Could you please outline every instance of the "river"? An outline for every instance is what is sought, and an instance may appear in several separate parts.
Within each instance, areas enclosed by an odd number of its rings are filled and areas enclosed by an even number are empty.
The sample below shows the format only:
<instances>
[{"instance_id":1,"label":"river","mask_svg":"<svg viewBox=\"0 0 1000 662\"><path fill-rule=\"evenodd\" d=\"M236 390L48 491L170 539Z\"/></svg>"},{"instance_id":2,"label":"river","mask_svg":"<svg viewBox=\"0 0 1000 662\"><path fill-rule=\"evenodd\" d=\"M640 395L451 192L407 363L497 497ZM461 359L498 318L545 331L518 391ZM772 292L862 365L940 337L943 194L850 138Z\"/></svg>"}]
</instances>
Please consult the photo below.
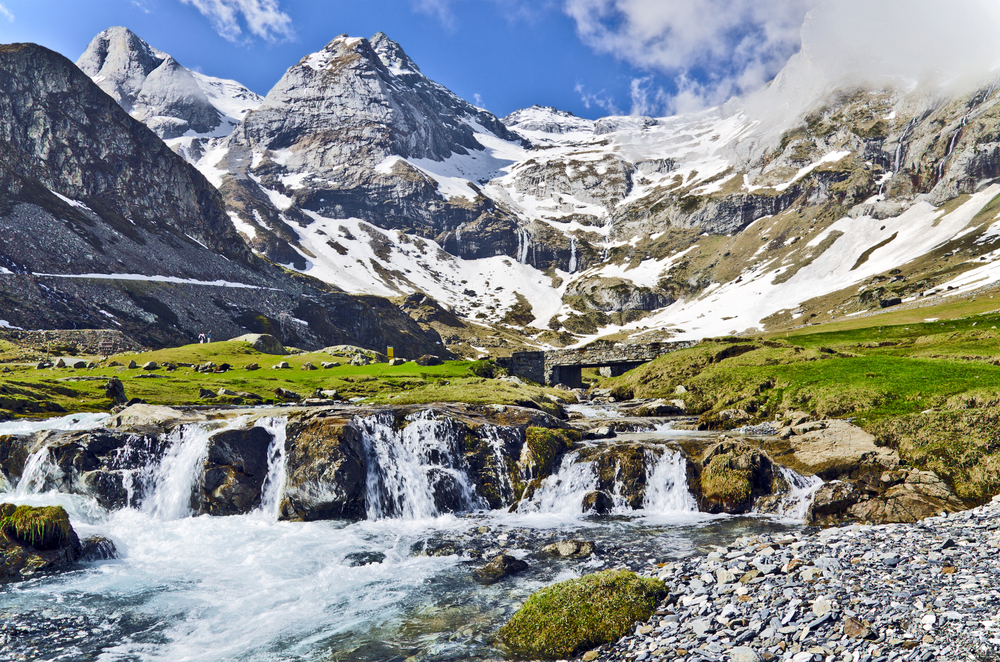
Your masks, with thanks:
<instances>
[{"instance_id":1,"label":"river","mask_svg":"<svg viewBox=\"0 0 1000 662\"><path fill-rule=\"evenodd\" d=\"M789 504L786 518L712 516L699 513L687 489L683 467L668 450L657 457L642 510L616 509L602 517L581 514L578 496L588 489L586 465L567 460L519 512L477 510L460 514L435 515L432 509L406 506L420 497L402 478L392 496L398 507L383 509L381 517L355 522L277 522L282 465L281 453L275 450L261 508L251 514L226 517L192 516L188 498L199 467L197 430L177 436L163 460L136 477L153 485L139 506L109 512L87 497L41 490L44 457L0 498L3 502L64 506L81 538L100 534L114 541L120 555L115 559L81 563L72 570L0 587L0 624L6 640L0 648L0 659L89 660L394 661L503 660L503 653L491 645L491 635L526 597L541 586L619 564L639 570L731 542L741 536L796 527L797 502ZM526 559L531 569L487 587L475 582L470 571L501 551ZM554 559L537 554L542 545L569 537L593 541L598 553L586 560ZM32 432L42 427L85 429L101 425L101 415L82 415L31 425L19 422L0 424L0 434ZM669 447L692 433L664 427L628 437ZM283 422L272 418L257 424L271 426L279 439Z\"/></svg>"}]
</instances>

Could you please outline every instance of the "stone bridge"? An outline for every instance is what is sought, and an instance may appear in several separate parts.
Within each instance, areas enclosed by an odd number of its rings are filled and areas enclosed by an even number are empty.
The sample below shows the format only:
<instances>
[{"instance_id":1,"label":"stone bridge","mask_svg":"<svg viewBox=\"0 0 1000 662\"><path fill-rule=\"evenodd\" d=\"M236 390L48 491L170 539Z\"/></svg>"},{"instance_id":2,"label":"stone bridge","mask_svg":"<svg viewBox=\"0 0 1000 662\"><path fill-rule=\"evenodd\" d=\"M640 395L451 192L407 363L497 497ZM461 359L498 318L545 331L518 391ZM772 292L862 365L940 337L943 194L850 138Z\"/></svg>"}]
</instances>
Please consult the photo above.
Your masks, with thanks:
<instances>
[{"instance_id":1,"label":"stone bridge","mask_svg":"<svg viewBox=\"0 0 1000 662\"><path fill-rule=\"evenodd\" d=\"M639 344L625 344L597 343L583 348L542 351L515 352L509 357L497 359L499 365L518 377L550 386L563 385L572 388L582 388L581 368L599 367L603 376L609 377L618 376L626 372L667 353L694 346L696 341L662 342Z\"/></svg>"}]
</instances>

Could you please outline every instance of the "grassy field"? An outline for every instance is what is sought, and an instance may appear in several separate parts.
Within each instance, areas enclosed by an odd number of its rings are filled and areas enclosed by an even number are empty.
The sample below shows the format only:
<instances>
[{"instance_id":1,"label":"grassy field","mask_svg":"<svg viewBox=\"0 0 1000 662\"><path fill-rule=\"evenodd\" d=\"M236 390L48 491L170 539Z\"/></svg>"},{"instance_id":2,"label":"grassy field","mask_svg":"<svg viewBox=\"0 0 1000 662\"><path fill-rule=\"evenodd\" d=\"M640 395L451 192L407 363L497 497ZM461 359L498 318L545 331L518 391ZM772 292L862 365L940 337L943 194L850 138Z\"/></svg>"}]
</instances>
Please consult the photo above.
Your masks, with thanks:
<instances>
[{"instance_id":1,"label":"grassy field","mask_svg":"<svg viewBox=\"0 0 1000 662\"><path fill-rule=\"evenodd\" d=\"M787 419L790 411L802 411L814 417L849 418L875 435L879 443L898 449L904 461L946 477L963 499L975 504L1000 491L1000 328L1000 313L992 309L969 317L944 321L925 321L864 327L848 325L812 327L769 337L715 339L693 348L669 354L623 376L601 383L620 396L678 398L709 428L726 429L749 423Z\"/></svg>"},{"instance_id":2,"label":"grassy field","mask_svg":"<svg viewBox=\"0 0 1000 662\"><path fill-rule=\"evenodd\" d=\"M420 366L411 361L395 367L382 362L352 367L348 353L311 352L280 356L259 353L244 341L189 345L139 354L117 354L89 369L57 368L35 369L36 361L27 364L15 348L8 347L0 359L0 366L10 372L0 372L0 410L22 416L42 416L57 412L106 411L111 405L102 387L112 375L123 382L127 397L168 406L283 402L287 399L274 394L281 388L307 398L319 391L337 391L336 400L363 398L369 403L459 402L517 404L540 407L556 414L567 395L562 391L492 379L493 364L482 361L453 361L434 366ZM226 372L199 373L193 367L209 362L231 366ZM201 398L202 389L216 394L224 388L241 395ZM152 360L160 367L148 371L141 367ZM281 362L287 362L288 369L272 369ZM334 367L321 368L323 362L341 364ZM133 359L140 367L126 368ZM260 369L245 369L255 363ZM309 363L317 369L303 369Z\"/></svg>"}]
</instances>

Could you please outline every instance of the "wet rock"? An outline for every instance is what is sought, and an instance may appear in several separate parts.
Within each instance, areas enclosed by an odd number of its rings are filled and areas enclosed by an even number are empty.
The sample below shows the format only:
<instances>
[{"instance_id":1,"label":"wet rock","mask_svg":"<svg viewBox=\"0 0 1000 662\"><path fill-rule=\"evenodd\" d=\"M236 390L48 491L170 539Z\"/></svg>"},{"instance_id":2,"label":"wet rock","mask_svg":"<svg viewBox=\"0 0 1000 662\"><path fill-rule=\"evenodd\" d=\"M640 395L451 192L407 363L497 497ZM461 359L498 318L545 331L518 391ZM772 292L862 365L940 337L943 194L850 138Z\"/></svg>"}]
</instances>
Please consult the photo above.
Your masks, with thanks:
<instances>
[{"instance_id":1,"label":"wet rock","mask_svg":"<svg viewBox=\"0 0 1000 662\"><path fill-rule=\"evenodd\" d=\"M777 471L770 459L763 451L741 441L723 440L708 450L702 460L702 471L698 482L700 490L699 495L701 510L708 512L744 513L749 511L758 497L769 495L776 491L775 479Z\"/></svg>"},{"instance_id":2,"label":"wet rock","mask_svg":"<svg viewBox=\"0 0 1000 662\"><path fill-rule=\"evenodd\" d=\"M347 554L345 558L351 567L355 567L377 563L382 563L386 557L384 553L373 551L368 552L355 552Z\"/></svg>"},{"instance_id":3,"label":"wet rock","mask_svg":"<svg viewBox=\"0 0 1000 662\"><path fill-rule=\"evenodd\" d=\"M213 515L231 515L247 513L259 507L261 502L261 490L268 471L268 450L273 440L271 434L261 426L245 429L225 430L210 436L207 456L204 465L204 479L197 510Z\"/></svg>"},{"instance_id":4,"label":"wet rock","mask_svg":"<svg viewBox=\"0 0 1000 662\"><path fill-rule=\"evenodd\" d=\"M15 581L27 578L38 572L61 569L76 561L80 555L80 542L69 521L68 514L60 505L40 508L2 503L0 507L0 583Z\"/></svg>"},{"instance_id":5,"label":"wet rock","mask_svg":"<svg viewBox=\"0 0 1000 662\"><path fill-rule=\"evenodd\" d=\"M592 440L601 439L608 439L613 438L618 435L615 430L608 426L600 426L586 431L584 434L584 439Z\"/></svg>"},{"instance_id":6,"label":"wet rock","mask_svg":"<svg viewBox=\"0 0 1000 662\"><path fill-rule=\"evenodd\" d=\"M87 561L91 561L108 560L118 558L118 550L112 541L104 536L97 535L91 536L81 541L81 550L80 559Z\"/></svg>"},{"instance_id":7,"label":"wet rock","mask_svg":"<svg viewBox=\"0 0 1000 662\"><path fill-rule=\"evenodd\" d=\"M507 554L500 554L491 559L486 565L473 571L473 578L480 583L488 585L495 583L508 576L522 572L528 569L529 565L524 561L516 558Z\"/></svg>"},{"instance_id":8,"label":"wet rock","mask_svg":"<svg viewBox=\"0 0 1000 662\"><path fill-rule=\"evenodd\" d=\"M324 417L312 417L294 418L289 421L286 432L286 478L280 509L280 520L362 519L366 516L367 452L360 433L346 418Z\"/></svg>"},{"instance_id":9,"label":"wet rock","mask_svg":"<svg viewBox=\"0 0 1000 662\"><path fill-rule=\"evenodd\" d=\"M611 511L614 506L613 498L606 492L598 490L586 493L583 498L582 503L583 512L588 513L592 512L596 514L605 514Z\"/></svg>"},{"instance_id":10,"label":"wet rock","mask_svg":"<svg viewBox=\"0 0 1000 662\"><path fill-rule=\"evenodd\" d=\"M594 546L592 542L573 539L557 542L544 546L541 551L552 556L567 558L583 558L594 554Z\"/></svg>"}]
</instances>

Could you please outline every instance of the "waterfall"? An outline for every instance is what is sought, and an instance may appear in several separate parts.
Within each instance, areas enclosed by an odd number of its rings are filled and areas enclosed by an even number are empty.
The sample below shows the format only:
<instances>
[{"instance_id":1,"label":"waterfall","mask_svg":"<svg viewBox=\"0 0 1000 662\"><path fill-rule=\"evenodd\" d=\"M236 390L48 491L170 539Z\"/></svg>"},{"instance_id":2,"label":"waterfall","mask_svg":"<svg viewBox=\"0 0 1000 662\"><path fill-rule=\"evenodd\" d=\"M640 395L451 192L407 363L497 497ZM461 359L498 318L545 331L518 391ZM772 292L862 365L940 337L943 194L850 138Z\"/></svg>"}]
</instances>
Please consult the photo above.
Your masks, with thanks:
<instances>
[{"instance_id":1,"label":"waterfall","mask_svg":"<svg viewBox=\"0 0 1000 662\"><path fill-rule=\"evenodd\" d=\"M499 494L507 504L515 499L515 492L509 473L506 468L507 462L507 454L505 450L506 444L520 442L520 436L516 430L485 423L480 429L480 436L486 440L493 452L495 474L500 477Z\"/></svg>"},{"instance_id":2,"label":"waterfall","mask_svg":"<svg viewBox=\"0 0 1000 662\"><path fill-rule=\"evenodd\" d=\"M777 465L782 476L789 486L789 492L782 497L776 513L779 517L800 522L804 520L816 492L824 483L822 479L817 476L804 476L784 466Z\"/></svg>"},{"instance_id":3,"label":"waterfall","mask_svg":"<svg viewBox=\"0 0 1000 662\"><path fill-rule=\"evenodd\" d=\"M589 492L596 490L598 486L598 479L594 462L579 461L580 451L573 451L564 456L557 471L544 479L529 503L519 503L519 511L534 511L545 513L581 514L583 497Z\"/></svg>"},{"instance_id":4,"label":"waterfall","mask_svg":"<svg viewBox=\"0 0 1000 662\"><path fill-rule=\"evenodd\" d=\"M51 478L60 478L63 473L58 467L51 462L51 455L48 447L43 447L30 455L26 461L21 477L14 490L14 495L19 497L43 492Z\"/></svg>"},{"instance_id":5,"label":"waterfall","mask_svg":"<svg viewBox=\"0 0 1000 662\"><path fill-rule=\"evenodd\" d=\"M937 165L937 179L940 180L944 174L948 159L952 154L957 143L962 134L963 130L967 123L971 111L962 118L962 119L958 128L952 135L945 155Z\"/></svg>"},{"instance_id":6,"label":"waterfall","mask_svg":"<svg viewBox=\"0 0 1000 662\"><path fill-rule=\"evenodd\" d=\"M900 171L901 162L905 140L909 136L915 125L918 118L914 117L910 121L898 140L895 152L893 172L894 174Z\"/></svg>"},{"instance_id":7,"label":"waterfall","mask_svg":"<svg viewBox=\"0 0 1000 662\"><path fill-rule=\"evenodd\" d=\"M688 488L687 477L687 461L681 452L673 450L669 450L657 455L651 451L647 451L646 464L650 470L642 509L651 512L696 512L698 509L696 500Z\"/></svg>"},{"instance_id":8,"label":"waterfall","mask_svg":"<svg viewBox=\"0 0 1000 662\"><path fill-rule=\"evenodd\" d=\"M167 436L169 446L158 466L153 469L151 477L151 490L148 497L143 500L141 509L157 519L166 520L180 519L192 515L192 496L194 490L203 477L204 464L208 453L210 430L201 424L189 424L178 427Z\"/></svg>"},{"instance_id":9,"label":"waterfall","mask_svg":"<svg viewBox=\"0 0 1000 662\"><path fill-rule=\"evenodd\" d=\"M526 264L528 259L529 252L532 246L530 233L524 228L518 227L516 231L518 239L517 261L522 264Z\"/></svg>"},{"instance_id":10,"label":"waterfall","mask_svg":"<svg viewBox=\"0 0 1000 662\"><path fill-rule=\"evenodd\" d=\"M279 418L270 417L259 419L256 426L267 430L273 438L267 452L268 462L268 472L262 486L260 512L272 520L276 520L279 514L280 503L286 474L286 459L285 448L287 419L283 417Z\"/></svg>"},{"instance_id":11,"label":"waterfall","mask_svg":"<svg viewBox=\"0 0 1000 662\"><path fill-rule=\"evenodd\" d=\"M577 247L576 238L571 236L570 239L570 246L571 252L569 261L568 268L569 273L575 273L577 268Z\"/></svg>"},{"instance_id":12,"label":"waterfall","mask_svg":"<svg viewBox=\"0 0 1000 662\"><path fill-rule=\"evenodd\" d=\"M688 487L687 478L687 462L683 454L677 450L660 447L647 448L644 454L645 473L647 477L642 510L650 513L697 512L697 504ZM581 514L583 498L587 493L599 489L596 461L580 461L581 451L574 451L565 455L557 471L545 479L529 503L518 510L548 513ZM614 503L614 512L622 513L630 512L626 492L626 486L617 478L609 493Z\"/></svg>"},{"instance_id":13,"label":"waterfall","mask_svg":"<svg viewBox=\"0 0 1000 662\"><path fill-rule=\"evenodd\" d=\"M405 427L397 431L393 414L386 413L357 419L351 423L361 432L368 459L367 489L366 498L368 519L384 519L389 518L418 519L431 518L450 511L466 511L485 507L469 480L467 467L463 458L464 428L449 418L438 419L430 410L407 415Z\"/></svg>"}]
</instances>

